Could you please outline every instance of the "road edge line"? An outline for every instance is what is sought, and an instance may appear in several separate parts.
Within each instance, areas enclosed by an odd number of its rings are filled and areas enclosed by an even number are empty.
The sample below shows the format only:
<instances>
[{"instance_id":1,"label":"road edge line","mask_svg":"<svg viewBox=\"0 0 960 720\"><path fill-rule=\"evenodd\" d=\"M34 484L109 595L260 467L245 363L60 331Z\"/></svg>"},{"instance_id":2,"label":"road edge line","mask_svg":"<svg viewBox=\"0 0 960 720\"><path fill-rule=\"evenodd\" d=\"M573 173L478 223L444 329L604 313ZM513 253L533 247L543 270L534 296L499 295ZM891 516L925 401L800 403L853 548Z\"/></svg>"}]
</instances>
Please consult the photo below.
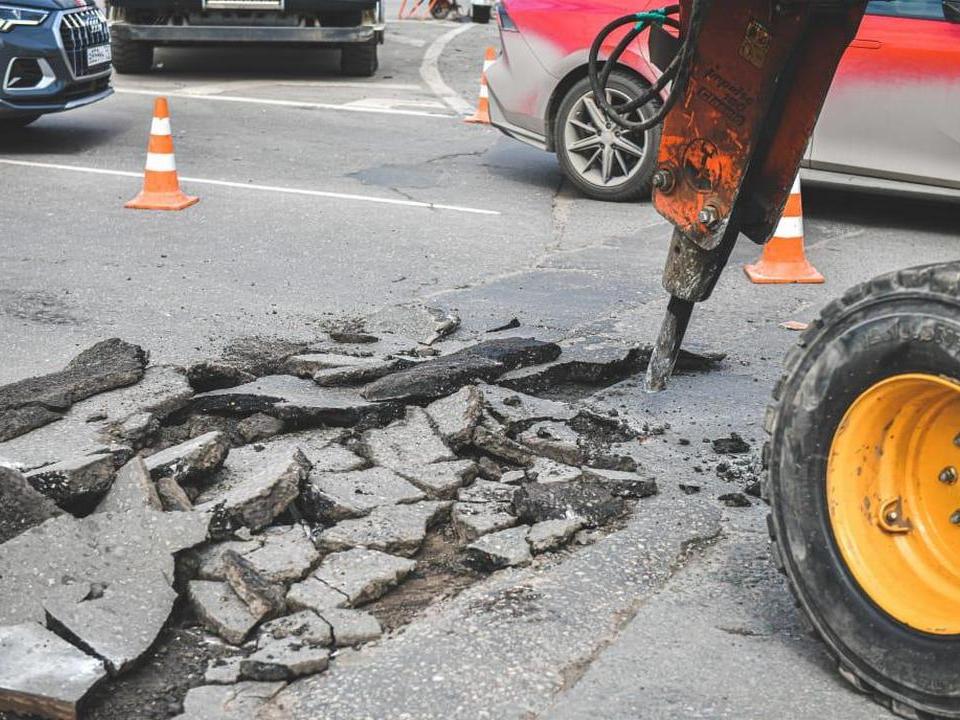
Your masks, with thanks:
<instances>
[{"instance_id":1,"label":"road edge line","mask_svg":"<svg viewBox=\"0 0 960 720\"><path fill-rule=\"evenodd\" d=\"M425 53L420 66L420 76L431 92L439 98L451 108L460 115L468 116L473 113L473 107L448 85L443 79L438 65L441 54L448 44L455 38L461 34L472 29L474 25L470 23L454 29L436 38L430 45Z\"/></svg>"}]
</instances>

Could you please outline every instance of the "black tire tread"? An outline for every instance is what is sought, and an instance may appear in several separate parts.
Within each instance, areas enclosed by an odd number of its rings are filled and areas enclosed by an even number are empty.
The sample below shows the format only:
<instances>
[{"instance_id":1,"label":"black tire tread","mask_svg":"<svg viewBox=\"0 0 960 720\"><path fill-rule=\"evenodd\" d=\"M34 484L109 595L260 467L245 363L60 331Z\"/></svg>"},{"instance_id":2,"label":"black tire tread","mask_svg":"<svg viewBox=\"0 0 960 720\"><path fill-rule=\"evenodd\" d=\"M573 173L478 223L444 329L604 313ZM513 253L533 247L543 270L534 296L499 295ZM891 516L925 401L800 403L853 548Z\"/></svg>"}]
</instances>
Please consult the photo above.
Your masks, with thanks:
<instances>
[{"instance_id":1,"label":"black tire tread","mask_svg":"<svg viewBox=\"0 0 960 720\"><path fill-rule=\"evenodd\" d=\"M119 74L146 74L151 71L153 63L153 47L147 43L136 41L131 41L113 36L111 40L111 48L113 69Z\"/></svg>"},{"instance_id":2,"label":"black tire tread","mask_svg":"<svg viewBox=\"0 0 960 720\"><path fill-rule=\"evenodd\" d=\"M379 67L378 56L378 44L374 43L347 45L342 48L340 65L342 75L356 77L370 77L374 75Z\"/></svg>"},{"instance_id":3,"label":"black tire tread","mask_svg":"<svg viewBox=\"0 0 960 720\"><path fill-rule=\"evenodd\" d=\"M806 352L832 324L858 307L880 296L913 291L944 295L954 298L960 297L960 262L955 261L908 268L881 275L848 289L840 298L832 301L821 310L820 315L800 336L796 344L785 357L783 371L773 390L772 399L765 412L764 430L773 438L783 406L783 392L799 371ZM859 692L869 695L878 703L898 716L915 720L923 720L934 717L885 694L868 682L856 669L846 665L830 645L823 641L824 646L836 662L840 673ZM778 571L785 576L796 606L800 609L802 619L809 623L820 640L824 640L802 602L784 561L784 556L777 539L777 514L771 511L767 515L767 526L771 544L771 554ZM770 493L769 468L772 451L771 442L767 441L763 448L764 467L761 496L769 505L774 501Z\"/></svg>"}]
</instances>

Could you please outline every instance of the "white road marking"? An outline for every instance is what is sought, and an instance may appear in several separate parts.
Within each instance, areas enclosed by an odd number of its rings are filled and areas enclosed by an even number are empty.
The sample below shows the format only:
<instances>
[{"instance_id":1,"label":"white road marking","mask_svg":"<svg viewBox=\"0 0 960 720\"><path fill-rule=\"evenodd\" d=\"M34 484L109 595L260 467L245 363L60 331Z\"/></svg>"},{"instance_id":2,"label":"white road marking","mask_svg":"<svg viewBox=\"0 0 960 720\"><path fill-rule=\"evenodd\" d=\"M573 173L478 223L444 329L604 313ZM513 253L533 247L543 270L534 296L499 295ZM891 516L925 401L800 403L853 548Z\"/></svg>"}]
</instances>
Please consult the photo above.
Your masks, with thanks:
<instances>
[{"instance_id":1,"label":"white road marking","mask_svg":"<svg viewBox=\"0 0 960 720\"><path fill-rule=\"evenodd\" d=\"M407 100L391 98L366 98L344 103L344 107L357 108L376 108L393 109L405 106L414 107L439 109L444 110L446 107L443 103L435 100Z\"/></svg>"},{"instance_id":2,"label":"white road marking","mask_svg":"<svg viewBox=\"0 0 960 720\"><path fill-rule=\"evenodd\" d=\"M499 211L462 206L431 203L346 193L246 183L212 179L181 176L180 180L187 183L208 185L258 191L356 201L437 210L444 210L474 214L489 215L502 215ZM0 164L112 176L136 178L141 179L143 173L89 167L0 158Z\"/></svg>"},{"instance_id":3,"label":"white road marking","mask_svg":"<svg viewBox=\"0 0 960 720\"><path fill-rule=\"evenodd\" d=\"M332 104L293 100L285 100L227 95L209 95L193 94L181 91L168 92L151 90L131 89L123 89L117 88L116 93L157 96L162 94L166 97L220 101L224 102L245 103L298 108L305 109L315 109L367 113L399 115L421 117L448 118L454 117L447 113L441 113L391 108L359 106L347 104Z\"/></svg>"},{"instance_id":4,"label":"white road marking","mask_svg":"<svg viewBox=\"0 0 960 720\"><path fill-rule=\"evenodd\" d=\"M434 94L442 100L458 114L468 116L473 113L473 107L443 81L438 64L441 55L446 46L456 37L462 33L471 29L475 26L471 23L462 25L442 35L433 41L425 53L420 68L420 76Z\"/></svg>"}]
</instances>

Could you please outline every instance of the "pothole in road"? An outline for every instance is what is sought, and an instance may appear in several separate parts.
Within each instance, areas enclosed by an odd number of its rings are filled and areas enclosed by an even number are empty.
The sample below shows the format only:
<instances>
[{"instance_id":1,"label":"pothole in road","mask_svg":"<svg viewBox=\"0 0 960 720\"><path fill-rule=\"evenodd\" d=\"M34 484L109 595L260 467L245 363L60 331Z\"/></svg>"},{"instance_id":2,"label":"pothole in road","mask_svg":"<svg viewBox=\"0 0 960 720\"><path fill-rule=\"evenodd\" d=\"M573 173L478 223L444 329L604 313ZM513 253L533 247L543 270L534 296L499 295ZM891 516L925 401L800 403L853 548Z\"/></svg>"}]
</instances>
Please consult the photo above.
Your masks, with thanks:
<instances>
[{"instance_id":1,"label":"pothole in road","mask_svg":"<svg viewBox=\"0 0 960 720\"><path fill-rule=\"evenodd\" d=\"M323 671L342 647L357 647L405 626L433 603L451 597L500 568L543 564L549 554L594 541L658 488L634 457L613 450L645 434L626 421L543 396L549 387L612 380L639 369L643 350L592 369L585 361L565 362L560 346L524 338L500 338L427 359L418 343L354 331L307 344L251 340L233 345L223 356L184 368L148 367L142 349L112 340L85 353L60 374L0 388L0 489L19 488L17 517L0 517L1 626L17 626L40 618L100 671L90 671L86 718L168 718L220 700L216 688L248 680L283 683ZM27 681L0 696L39 711L41 690ZM64 578L77 587L76 605L62 604ZM10 567L45 567L40 578L9 572ZM717 361L697 355L702 370ZM175 556L176 579L167 574Z\"/></svg>"}]
</instances>

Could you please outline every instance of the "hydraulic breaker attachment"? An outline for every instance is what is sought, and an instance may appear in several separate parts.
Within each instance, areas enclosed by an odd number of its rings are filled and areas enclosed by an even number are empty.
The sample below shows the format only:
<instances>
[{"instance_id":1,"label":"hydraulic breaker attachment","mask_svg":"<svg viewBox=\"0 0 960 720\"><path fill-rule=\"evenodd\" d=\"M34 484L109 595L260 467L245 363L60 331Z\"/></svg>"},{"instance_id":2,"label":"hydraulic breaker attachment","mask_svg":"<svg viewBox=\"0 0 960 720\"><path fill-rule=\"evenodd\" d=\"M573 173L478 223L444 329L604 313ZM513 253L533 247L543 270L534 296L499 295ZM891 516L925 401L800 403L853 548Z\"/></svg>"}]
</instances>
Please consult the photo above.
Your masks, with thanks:
<instances>
[{"instance_id":1,"label":"hydraulic breaker attachment","mask_svg":"<svg viewBox=\"0 0 960 720\"><path fill-rule=\"evenodd\" d=\"M770 240L782 213L801 160L843 52L855 36L865 10L866 0L681 0L679 27L680 45L675 61L672 97L668 98L652 198L658 211L675 226L663 278L663 286L672 296L647 372L647 389L663 390L672 371L694 304L709 298L741 232L760 245Z\"/></svg>"}]
</instances>

